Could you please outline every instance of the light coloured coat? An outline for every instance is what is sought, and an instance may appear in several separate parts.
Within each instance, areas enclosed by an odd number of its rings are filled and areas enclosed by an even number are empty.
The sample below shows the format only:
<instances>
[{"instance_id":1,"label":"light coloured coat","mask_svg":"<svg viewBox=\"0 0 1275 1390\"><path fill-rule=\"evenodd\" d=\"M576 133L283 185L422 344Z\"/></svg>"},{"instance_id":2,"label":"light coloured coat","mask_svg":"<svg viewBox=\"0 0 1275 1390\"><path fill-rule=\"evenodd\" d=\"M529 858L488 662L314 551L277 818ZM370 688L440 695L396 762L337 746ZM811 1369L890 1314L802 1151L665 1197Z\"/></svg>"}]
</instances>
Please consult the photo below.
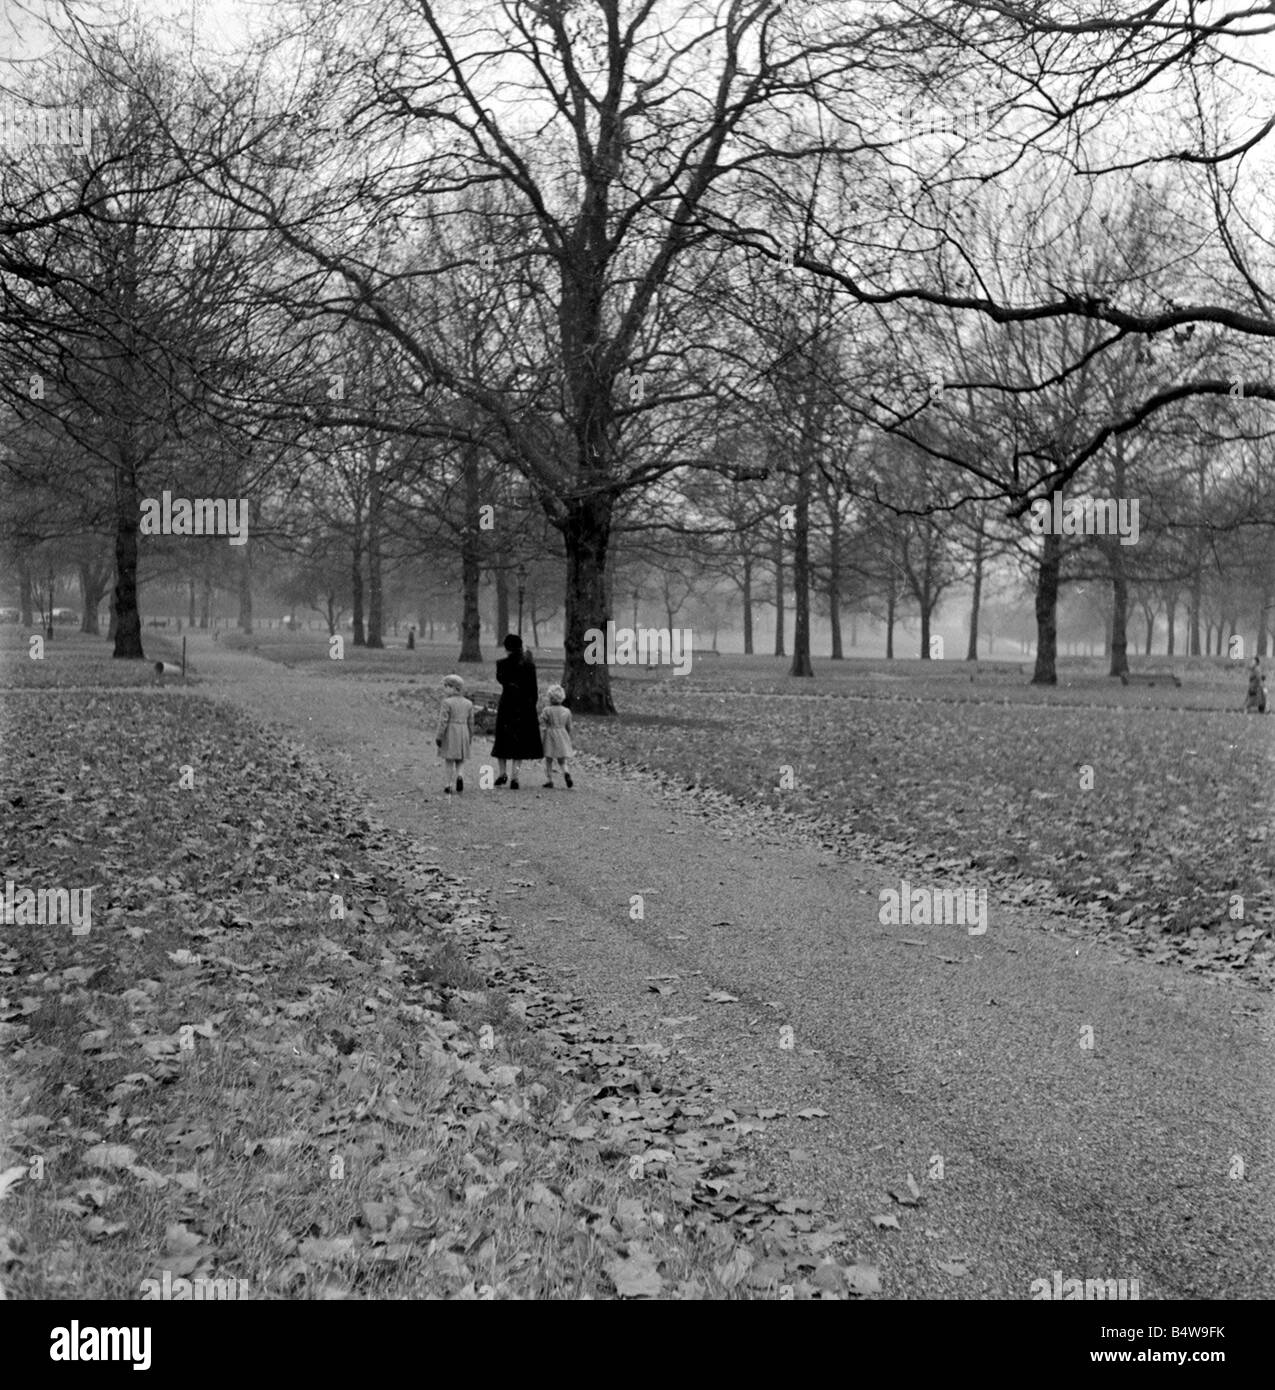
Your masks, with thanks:
<instances>
[{"instance_id":1,"label":"light coloured coat","mask_svg":"<svg viewBox=\"0 0 1275 1390\"><path fill-rule=\"evenodd\" d=\"M571 737L572 724L570 711L562 705L549 704L545 707L540 716L540 722L544 757L567 760L575 755Z\"/></svg>"},{"instance_id":2,"label":"light coloured coat","mask_svg":"<svg viewBox=\"0 0 1275 1390\"><path fill-rule=\"evenodd\" d=\"M446 696L442 702L436 738L439 743L439 754L443 759L463 762L468 759L473 735L473 702L461 695Z\"/></svg>"}]
</instances>

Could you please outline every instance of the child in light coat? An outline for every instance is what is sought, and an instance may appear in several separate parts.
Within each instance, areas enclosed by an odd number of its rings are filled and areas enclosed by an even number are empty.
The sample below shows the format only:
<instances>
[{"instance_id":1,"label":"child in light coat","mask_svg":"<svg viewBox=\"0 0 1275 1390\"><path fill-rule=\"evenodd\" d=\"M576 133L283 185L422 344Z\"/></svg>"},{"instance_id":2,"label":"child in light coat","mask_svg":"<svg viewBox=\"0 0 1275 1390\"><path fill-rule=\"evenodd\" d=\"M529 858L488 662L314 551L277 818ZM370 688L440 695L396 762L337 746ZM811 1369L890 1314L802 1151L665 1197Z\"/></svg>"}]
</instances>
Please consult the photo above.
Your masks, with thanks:
<instances>
[{"instance_id":1,"label":"child in light coat","mask_svg":"<svg viewBox=\"0 0 1275 1390\"><path fill-rule=\"evenodd\" d=\"M553 789L553 763L556 758L567 788L573 787L573 780L566 766L567 761L575 755L571 737L572 725L570 711L564 707L565 692L562 686L556 684L549 687L546 693L549 702L540 715L540 724L546 774L545 788Z\"/></svg>"},{"instance_id":2,"label":"child in light coat","mask_svg":"<svg viewBox=\"0 0 1275 1390\"><path fill-rule=\"evenodd\" d=\"M451 794L454 786L456 793L462 793L464 786L460 768L468 758L473 734L473 702L464 696L464 682L458 675L448 675L443 682L443 694L436 739L436 746L446 766L447 784L444 789L445 794Z\"/></svg>"}]
</instances>

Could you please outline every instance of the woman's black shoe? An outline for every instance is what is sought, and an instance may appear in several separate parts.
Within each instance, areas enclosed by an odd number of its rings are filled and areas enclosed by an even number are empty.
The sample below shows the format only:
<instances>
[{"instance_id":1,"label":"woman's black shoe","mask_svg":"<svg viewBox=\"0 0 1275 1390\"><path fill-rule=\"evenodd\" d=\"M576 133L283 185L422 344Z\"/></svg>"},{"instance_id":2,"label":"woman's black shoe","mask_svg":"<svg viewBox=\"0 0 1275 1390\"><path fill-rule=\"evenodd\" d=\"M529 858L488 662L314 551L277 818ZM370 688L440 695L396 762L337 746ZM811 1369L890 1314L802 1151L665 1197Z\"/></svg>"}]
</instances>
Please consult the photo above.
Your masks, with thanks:
<instances>
[{"instance_id":1,"label":"woman's black shoe","mask_svg":"<svg viewBox=\"0 0 1275 1390\"><path fill-rule=\"evenodd\" d=\"M500 786L505 784L508 779L505 774L501 774L494 782L494 786Z\"/></svg>"},{"instance_id":2,"label":"woman's black shoe","mask_svg":"<svg viewBox=\"0 0 1275 1390\"><path fill-rule=\"evenodd\" d=\"M462 793L464 789L463 777L458 776L456 780L456 787L455 789L457 793Z\"/></svg>"},{"instance_id":3,"label":"woman's black shoe","mask_svg":"<svg viewBox=\"0 0 1275 1390\"><path fill-rule=\"evenodd\" d=\"M573 787L573 782L569 773L564 773L564 778L566 786L569 789Z\"/></svg>"},{"instance_id":4,"label":"woman's black shoe","mask_svg":"<svg viewBox=\"0 0 1275 1390\"><path fill-rule=\"evenodd\" d=\"M515 790L519 789L519 783L516 778L511 780L509 784L511 790Z\"/></svg>"}]
</instances>

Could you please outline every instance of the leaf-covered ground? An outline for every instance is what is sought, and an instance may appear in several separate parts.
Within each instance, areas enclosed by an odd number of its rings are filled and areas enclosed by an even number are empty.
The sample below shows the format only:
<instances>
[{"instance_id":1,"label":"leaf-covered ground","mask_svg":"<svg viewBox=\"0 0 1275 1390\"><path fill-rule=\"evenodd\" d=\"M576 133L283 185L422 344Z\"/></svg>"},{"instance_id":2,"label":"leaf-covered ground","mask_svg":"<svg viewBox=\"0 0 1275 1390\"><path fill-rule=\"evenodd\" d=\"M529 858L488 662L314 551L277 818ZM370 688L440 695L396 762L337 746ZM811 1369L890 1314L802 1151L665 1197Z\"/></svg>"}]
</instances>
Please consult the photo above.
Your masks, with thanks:
<instances>
[{"instance_id":1,"label":"leaf-covered ground","mask_svg":"<svg viewBox=\"0 0 1275 1390\"><path fill-rule=\"evenodd\" d=\"M1146 954L1270 981L1271 928L1275 920L1269 814L1272 725L1229 709L1144 707L1145 691L1106 686L1101 706L994 696L972 697L953 682L918 694L858 697L690 689L667 677L657 689L624 686L620 719L581 721L580 745L598 756L650 769L757 804L817 817L819 830L849 847L884 847L924 862L931 876L944 871L968 886L1017 887L1018 900L1064 905L1075 913L1095 914ZM1185 690L1162 693L1180 702L1198 697Z\"/></svg>"},{"instance_id":2,"label":"leaf-covered ground","mask_svg":"<svg viewBox=\"0 0 1275 1390\"><path fill-rule=\"evenodd\" d=\"M147 1278L236 1280L242 1297L848 1297L878 1292L877 1272L845 1251L845 1234L800 1197L765 1190L748 1176L747 1136L766 1122L664 1072L663 1051L600 1028L527 962L516 959L482 903L410 841L365 818L337 782L241 715L196 695L80 691L87 673L65 690L30 691L0 698L5 733L4 876L20 885L93 887L91 932L76 937L67 926L5 925L0 943L0 1054L5 1059L0 1164L0 1289L10 1297L139 1298ZM196 789L178 788L181 765L195 767Z\"/></svg>"}]
</instances>

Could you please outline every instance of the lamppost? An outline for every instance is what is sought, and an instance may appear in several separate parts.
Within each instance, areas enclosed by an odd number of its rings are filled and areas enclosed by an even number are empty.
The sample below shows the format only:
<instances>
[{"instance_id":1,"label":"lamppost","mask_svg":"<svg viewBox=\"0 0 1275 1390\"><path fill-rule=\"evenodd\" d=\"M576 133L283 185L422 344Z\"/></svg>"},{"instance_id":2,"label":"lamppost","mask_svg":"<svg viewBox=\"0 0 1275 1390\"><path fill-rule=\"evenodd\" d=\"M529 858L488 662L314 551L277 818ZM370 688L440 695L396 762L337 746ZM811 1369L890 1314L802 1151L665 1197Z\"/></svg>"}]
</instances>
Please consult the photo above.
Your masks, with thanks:
<instances>
[{"instance_id":1,"label":"lamppost","mask_svg":"<svg viewBox=\"0 0 1275 1390\"><path fill-rule=\"evenodd\" d=\"M525 564L520 562L516 570L518 601L518 635L521 640L523 633L523 611L527 571Z\"/></svg>"}]
</instances>

